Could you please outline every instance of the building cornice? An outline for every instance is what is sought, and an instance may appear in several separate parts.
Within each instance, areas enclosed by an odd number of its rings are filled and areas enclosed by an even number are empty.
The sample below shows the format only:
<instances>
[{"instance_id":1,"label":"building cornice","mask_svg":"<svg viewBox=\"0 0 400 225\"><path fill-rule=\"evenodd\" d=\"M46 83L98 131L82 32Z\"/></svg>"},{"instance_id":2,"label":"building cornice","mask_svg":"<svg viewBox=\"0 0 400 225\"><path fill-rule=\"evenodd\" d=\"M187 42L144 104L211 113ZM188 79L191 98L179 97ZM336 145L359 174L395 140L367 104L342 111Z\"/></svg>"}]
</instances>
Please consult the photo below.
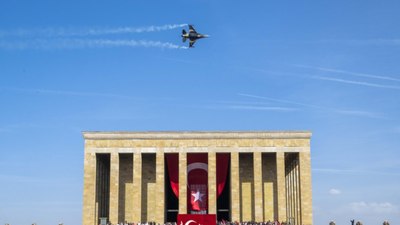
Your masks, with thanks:
<instances>
[{"instance_id":1,"label":"building cornice","mask_svg":"<svg viewBox=\"0 0 400 225\"><path fill-rule=\"evenodd\" d=\"M88 132L86 130L83 134L84 139L89 140L150 140L155 139L153 140L184 139L310 139L311 135L311 131L183 131L175 132L177 131L155 132L130 132L126 131L118 132L106 132L92 131Z\"/></svg>"}]
</instances>

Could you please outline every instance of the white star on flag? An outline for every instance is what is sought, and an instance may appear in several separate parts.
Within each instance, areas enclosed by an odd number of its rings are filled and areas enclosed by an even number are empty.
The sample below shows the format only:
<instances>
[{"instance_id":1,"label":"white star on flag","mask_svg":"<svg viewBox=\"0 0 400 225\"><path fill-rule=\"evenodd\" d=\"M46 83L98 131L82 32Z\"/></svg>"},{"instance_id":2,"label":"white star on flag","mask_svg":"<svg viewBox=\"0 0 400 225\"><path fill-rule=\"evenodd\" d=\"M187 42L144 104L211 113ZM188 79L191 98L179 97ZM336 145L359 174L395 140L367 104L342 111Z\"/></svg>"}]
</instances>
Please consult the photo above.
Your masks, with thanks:
<instances>
[{"instance_id":1,"label":"white star on flag","mask_svg":"<svg viewBox=\"0 0 400 225\"><path fill-rule=\"evenodd\" d=\"M193 195L195 199L194 198L194 202L198 201L198 200L202 202L202 198L204 195L205 194L201 194L198 189L196 193L192 193L192 197Z\"/></svg>"}]
</instances>

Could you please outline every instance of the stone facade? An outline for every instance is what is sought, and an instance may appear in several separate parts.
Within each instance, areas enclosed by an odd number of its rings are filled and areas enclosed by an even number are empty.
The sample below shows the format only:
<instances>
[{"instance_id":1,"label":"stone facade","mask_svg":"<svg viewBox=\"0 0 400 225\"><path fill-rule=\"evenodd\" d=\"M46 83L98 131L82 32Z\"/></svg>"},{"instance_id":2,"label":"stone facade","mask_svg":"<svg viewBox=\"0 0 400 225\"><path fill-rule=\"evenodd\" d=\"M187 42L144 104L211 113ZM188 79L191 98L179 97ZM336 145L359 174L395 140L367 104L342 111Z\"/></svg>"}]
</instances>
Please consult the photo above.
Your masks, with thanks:
<instances>
[{"instance_id":1,"label":"stone facade","mask_svg":"<svg viewBox=\"0 0 400 225\"><path fill-rule=\"evenodd\" d=\"M119 167L119 203L118 207L119 207L118 221L134 221L133 211L136 205L133 200L133 195L135 191L133 184L133 154L120 154Z\"/></svg>"},{"instance_id":2,"label":"stone facade","mask_svg":"<svg viewBox=\"0 0 400 225\"><path fill-rule=\"evenodd\" d=\"M312 225L312 200L310 150L310 132L83 132L85 140L83 207L83 225L94 225L99 223L99 208L96 195L96 179L100 171L96 171L96 155L109 154L110 167L109 172L110 179L108 204L109 208L108 218L112 224L124 221L132 222L145 221L154 221L158 223L166 222L165 183L165 154L172 153L179 153L179 213L187 213L186 197L187 153L208 153L208 182L209 186L208 213L218 213L216 187L216 153L230 153L230 207L229 212L231 221L262 221L275 220L286 221L291 220L294 225ZM297 166L291 166L295 160Z\"/></svg>"}]
</instances>

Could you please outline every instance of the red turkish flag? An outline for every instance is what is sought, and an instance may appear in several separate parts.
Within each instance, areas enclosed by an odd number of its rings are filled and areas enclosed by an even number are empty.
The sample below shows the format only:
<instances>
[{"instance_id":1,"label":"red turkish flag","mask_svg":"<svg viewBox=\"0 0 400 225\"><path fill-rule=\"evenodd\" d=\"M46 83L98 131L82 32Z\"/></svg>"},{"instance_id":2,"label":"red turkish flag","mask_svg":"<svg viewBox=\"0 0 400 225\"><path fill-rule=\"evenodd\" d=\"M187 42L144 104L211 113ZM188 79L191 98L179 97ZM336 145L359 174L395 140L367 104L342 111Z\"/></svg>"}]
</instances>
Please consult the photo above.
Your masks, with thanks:
<instances>
[{"instance_id":1,"label":"red turkish flag","mask_svg":"<svg viewBox=\"0 0 400 225\"><path fill-rule=\"evenodd\" d=\"M177 217L177 224L182 225L215 225L217 220L216 215L214 214L199 215L193 214L178 214Z\"/></svg>"},{"instance_id":2,"label":"red turkish flag","mask_svg":"<svg viewBox=\"0 0 400 225\"><path fill-rule=\"evenodd\" d=\"M187 155L187 163L188 191L187 190L188 198L188 210L190 213L207 214L208 204L207 200L208 198L208 191L207 187L208 183L208 155L203 153L192 153Z\"/></svg>"}]
</instances>

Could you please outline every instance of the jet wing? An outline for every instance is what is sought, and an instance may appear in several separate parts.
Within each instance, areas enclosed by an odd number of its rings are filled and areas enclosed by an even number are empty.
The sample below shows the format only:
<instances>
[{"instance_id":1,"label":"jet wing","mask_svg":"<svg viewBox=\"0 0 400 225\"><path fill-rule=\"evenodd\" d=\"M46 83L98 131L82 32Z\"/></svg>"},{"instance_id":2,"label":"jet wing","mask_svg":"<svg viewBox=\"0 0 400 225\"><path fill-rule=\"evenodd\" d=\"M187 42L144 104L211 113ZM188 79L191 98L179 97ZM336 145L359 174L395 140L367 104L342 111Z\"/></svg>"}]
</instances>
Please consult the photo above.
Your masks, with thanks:
<instances>
[{"instance_id":1,"label":"jet wing","mask_svg":"<svg viewBox=\"0 0 400 225\"><path fill-rule=\"evenodd\" d=\"M196 31L192 25L189 25L189 33L198 33Z\"/></svg>"},{"instance_id":2,"label":"jet wing","mask_svg":"<svg viewBox=\"0 0 400 225\"><path fill-rule=\"evenodd\" d=\"M189 48L192 48L196 41L197 40L190 40L189 44Z\"/></svg>"}]
</instances>

